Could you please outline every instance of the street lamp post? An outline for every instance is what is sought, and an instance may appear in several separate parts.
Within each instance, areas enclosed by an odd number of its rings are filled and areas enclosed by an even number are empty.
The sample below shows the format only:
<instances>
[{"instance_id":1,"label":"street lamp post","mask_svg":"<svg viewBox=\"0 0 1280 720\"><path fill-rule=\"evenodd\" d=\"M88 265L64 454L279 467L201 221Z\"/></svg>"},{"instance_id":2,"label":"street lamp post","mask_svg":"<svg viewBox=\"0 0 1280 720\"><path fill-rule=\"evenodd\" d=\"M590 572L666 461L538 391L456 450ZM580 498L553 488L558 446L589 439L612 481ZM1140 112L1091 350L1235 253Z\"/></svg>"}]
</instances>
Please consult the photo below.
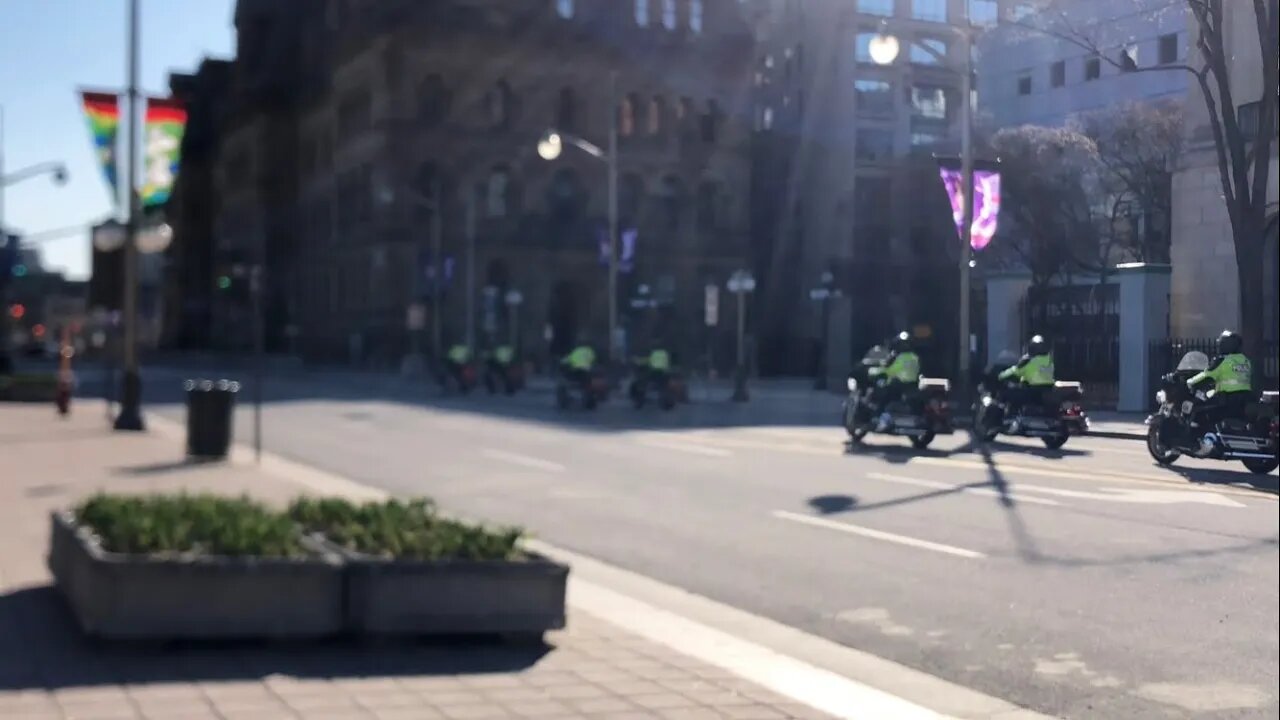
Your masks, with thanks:
<instances>
[{"instance_id":1,"label":"street lamp post","mask_svg":"<svg viewBox=\"0 0 1280 720\"><path fill-rule=\"evenodd\" d=\"M736 402L745 402L749 399L746 383L747 377L745 343L745 330L746 296L755 290L755 279L748 270L738 270L733 273L727 283L728 290L737 296L737 319L736 362L733 394L731 399Z\"/></svg>"},{"instance_id":2,"label":"street lamp post","mask_svg":"<svg viewBox=\"0 0 1280 720\"><path fill-rule=\"evenodd\" d=\"M137 341L138 325L137 309L139 277L137 235L140 210L137 189L137 120L138 115L140 59L139 18L139 0L131 0L129 9L128 32L128 98L127 109L129 120L127 148L126 184L129 207L127 218L123 277L124 295L122 304L124 333L123 344L123 360L124 368L120 409L114 424L115 430L140 431L145 429L141 409L141 379L139 370Z\"/></svg>"},{"instance_id":3,"label":"street lamp post","mask_svg":"<svg viewBox=\"0 0 1280 720\"><path fill-rule=\"evenodd\" d=\"M827 359L830 336L829 330L830 320L830 300L841 296L840 291L834 287L834 274L828 271L823 273L819 285L809 292L810 300L820 305L820 350L818 360L818 368L814 383L814 390L823 390L827 389L828 364Z\"/></svg>"},{"instance_id":4,"label":"street lamp post","mask_svg":"<svg viewBox=\"0 0 1280 720\"><path fill-rule=\"evenodd\" d=\"M973 114L972 97L974 28L969 22L967 3L961 3L962 16L959 24L946 26L963 41L963 64L958 70L961 81L961 114L960 118L962 197L963 214L960 231L961 247L959 269L958 370L956 380L957 395L961 401L967 403L970 390L971 358L970 317L971 292L972 228L974 216L974 199ZM886 32L883 22L880 31L870 42L869 51L874 63L881 65L893 64L899 54L900 44L896 37ZM933 48L923 44L926 51L938 55Z\"/></svg>"},{"instance_id":5,"label":"street lamp post","mask_svg":"<svg viewBox=\"0 0 1280 720\"><path fill-rule=\"evenodd\" d=\"M608 357L611 363L616 360L618 313L617 289L619 268L618 245L619 208L618 195L618 161L617 72L612 72L610 80L610 124L607 150L581 138L554 128L544 134L537 146L538 153L544 160L553 161L562 154L564 142L573 145L589 155L607 164L608 180L608 346Z\"/></svg>"}]
</instances>

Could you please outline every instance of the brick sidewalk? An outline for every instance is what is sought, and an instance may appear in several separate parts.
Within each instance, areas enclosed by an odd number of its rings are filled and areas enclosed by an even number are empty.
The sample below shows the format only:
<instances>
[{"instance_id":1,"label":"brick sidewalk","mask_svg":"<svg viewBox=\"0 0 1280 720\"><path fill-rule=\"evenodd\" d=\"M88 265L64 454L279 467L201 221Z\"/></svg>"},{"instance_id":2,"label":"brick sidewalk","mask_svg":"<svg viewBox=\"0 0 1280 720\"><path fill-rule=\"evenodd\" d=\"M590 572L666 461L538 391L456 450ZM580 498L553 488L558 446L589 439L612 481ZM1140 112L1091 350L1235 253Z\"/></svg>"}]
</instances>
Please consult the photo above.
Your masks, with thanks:
<instances>
[{"instance_id":1,"label":"brick sidewalk","mask_svg":"<svg viewBox=\"0 0 1280 720\"><path fill-rule=\"evenodd\" d=\"M251 495L278 504L298 493L288 481L247 466L186 466L177 443L157 436L112 434L95 406L80 405L70 420L57 420L52 407L0 404L0 718L7 720L330 720L361 718L367 720L526 718L627 720L631 718L822 718L827 716L584 613L571 613L568 630L547 635L546 646L534 647L486 643L343 644L126 646L86 642L78 633L45 568L49 513L99 489L126 492L189 490Z\"/></svg>"}]
</instances>

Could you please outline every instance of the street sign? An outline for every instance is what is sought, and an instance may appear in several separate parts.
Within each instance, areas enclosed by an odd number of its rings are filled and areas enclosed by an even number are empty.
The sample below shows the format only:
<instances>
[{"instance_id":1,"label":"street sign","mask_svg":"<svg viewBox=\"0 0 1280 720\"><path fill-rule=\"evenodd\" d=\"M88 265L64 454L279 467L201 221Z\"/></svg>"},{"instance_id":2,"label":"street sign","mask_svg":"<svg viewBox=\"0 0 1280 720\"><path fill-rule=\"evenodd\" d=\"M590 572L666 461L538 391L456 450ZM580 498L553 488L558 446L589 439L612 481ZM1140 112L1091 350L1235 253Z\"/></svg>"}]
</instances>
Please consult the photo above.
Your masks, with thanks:
<instances>
[{"instance_id":1,"label":"street sign","mask_svg":"<svg viewBox=\"0 0 1280 720\"><path fill-rule=\"evenodd\" d=\"M706 326L711 327L718 325L719 311L719 285L709 284L705 286L704 297L704 319Z\"/></svg>"}]
</instances>

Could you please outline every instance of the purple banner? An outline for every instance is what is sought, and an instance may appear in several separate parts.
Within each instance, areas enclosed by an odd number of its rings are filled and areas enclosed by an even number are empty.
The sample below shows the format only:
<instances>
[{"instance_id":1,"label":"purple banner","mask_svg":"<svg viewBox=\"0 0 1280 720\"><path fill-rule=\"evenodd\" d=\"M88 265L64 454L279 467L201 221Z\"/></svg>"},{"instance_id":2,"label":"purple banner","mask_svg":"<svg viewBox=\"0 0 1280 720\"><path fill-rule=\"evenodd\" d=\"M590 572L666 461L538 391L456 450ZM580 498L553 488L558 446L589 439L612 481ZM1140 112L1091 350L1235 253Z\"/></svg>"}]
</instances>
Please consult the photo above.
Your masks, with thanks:
<instances>
[{"instance_id":1,"label":"purple banner","mask_svg":"<svg viewBox=\"0 0 1280 720\"><path fill-rule=\"evenodd\" d=\"M633 269L639 231L633 228L623 230L620 234L619 272L628 273ZM598 232L599 260L602 267L609 267L609 244L607 230L602 229Z\"/></svg>"},{"instance_id":2,"label":"purple banner","mask_svg":"<svg viewBox=\"0 0 1280 720\"><path fill-rule=\"evenodd\" d=\"M998 170L987 168L975 168L973 180L974 184L974 197L973 222L971 228L971 247L976 251L983 250L991 241L996 232L1000 205L1000 175ZM953 210L953 216L958 232L962 234L964 210L962 174L959 168L948 165L940 165L940 174Z\"/></svg>"}]
</instances>

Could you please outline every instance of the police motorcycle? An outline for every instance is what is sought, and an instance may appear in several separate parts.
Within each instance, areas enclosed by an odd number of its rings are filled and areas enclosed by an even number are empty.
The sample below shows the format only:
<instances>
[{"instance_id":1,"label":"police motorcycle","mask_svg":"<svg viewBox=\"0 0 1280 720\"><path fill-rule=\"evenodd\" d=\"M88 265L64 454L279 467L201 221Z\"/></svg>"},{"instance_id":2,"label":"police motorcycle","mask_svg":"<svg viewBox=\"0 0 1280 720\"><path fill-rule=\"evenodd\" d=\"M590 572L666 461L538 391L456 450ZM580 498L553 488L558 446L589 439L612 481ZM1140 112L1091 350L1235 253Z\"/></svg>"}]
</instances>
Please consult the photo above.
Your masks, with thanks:
<instances>
[{"instance_id":1,"label":"police motorcycle","mask_svg":"<svg viewBox=\"0 0 1280 720\"><path fill-rule=\"evenodd\" d=\"M872 432L895 436L907 437L914 448L923 450L928 447L937 435L948 435L954 433L948 396L951 383L945 379L921 377L915 389L908 389L903 398L888 403L887 407L877 411L870 401L876 385L870 371L887 361L890 352L880 345L872 347L850 374L847 381L848 395L843 405L843 424L850 437L850 448L857 446ZM889 412L889 421L883 429L879 427L878 412Z\"/></svg>"},{"instance_id":2,"label":"police motorcycle","mask_svg":"<svg viewBox=\"0 0 1280 720\"><path fill-rule=\"evenodd\" d=\"M1210 360L1204 353L1193 351L1185 354L1174 371L1163 376L1156 397L1159 407L1148 419L1147 448L1152 457L1162 466L1170 466L1183 455L1198 458L1231 461L1240 460L1251 473L1268 474L1280 466L1280 419L1280 392L1263 391L1255 401L1245 407L1245 418L1228 418L1211 427L1192 427L1196 417L1216 393L1214 389L1192 389L1187 387L1187 381L1209 367Z\"/></svg>"},{"instance_id":3,"label":"police motorcycle","mask_svg":"<svg viewBox=\"0 0 1280 720\"><path fill-rule=\"evenodd\" d=\"M983 442L991 442L1001 435L1039 438L1048 449L1061 449L1072 435L1085 435L1089 428L1089 420L1081 405L1083 394L1083 384L1073 381L1058 381L1042 390L1041 403L1025 403L1017 413L1008 413L1012 392L1020 387L1017 380L1000 380L999 375L1018 361L1012 354L1007 352L1001 354L988 370L978 388L979 400L974 413L973 436Z\"/></svg>"},{"instance_id":4,"label":"police motorcycle","mask_svg":"<svg viewBox=\"0 0 1280 720\"><path fill-rule=\"evenodd\" d=\"M675 371L674 367L656 375L651 370L648 357L638 357L633 359L631 367L631 377L627 389L628 396L636 409L643 409L652 393L655 397L661 410L670 411L679 403L687 401L687 389L681 375Z\"/></svg>"},{"instance_id":5,"label":"police motorcycle","mask_svg":"<svg viewBox=\"0 0 1280 720\"><path fill-rule=\"evenodd\" d=\"M490 354L485 358L483 374L483 382L489 394L495 394L500 390L507 395L513 395L525 387L525 364L513 355L505 358L495 352Z\"/></svg>"}]
</instances>

